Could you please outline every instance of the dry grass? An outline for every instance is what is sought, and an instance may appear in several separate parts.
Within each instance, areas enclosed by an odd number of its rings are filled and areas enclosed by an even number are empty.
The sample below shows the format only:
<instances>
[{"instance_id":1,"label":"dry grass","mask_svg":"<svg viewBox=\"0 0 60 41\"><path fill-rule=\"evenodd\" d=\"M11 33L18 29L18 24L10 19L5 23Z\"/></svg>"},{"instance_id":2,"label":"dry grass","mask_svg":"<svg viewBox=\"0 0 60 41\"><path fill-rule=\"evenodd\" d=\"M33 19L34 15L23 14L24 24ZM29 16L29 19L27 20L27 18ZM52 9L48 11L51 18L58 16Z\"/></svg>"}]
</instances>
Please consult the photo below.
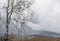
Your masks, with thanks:
<instances>
[{"instance_id":1,"label":"dry grass","mask_svg":"<svg viewBox=\"0 0 60 41\"><path fill-rule=\"evenodd\" d=\"M19 37L19 38L12 34L10 34L8 38L9 38L9 41L29 41L28 37L24 37L23 39Z\"/></svg>"},{"instance_id":2,"label":"dry grass","mask_svg":"<svg viewBox=\"0 0 60 41\"><path fill-rule=\"evenodd\" d=\"M60 41L60 38L48 37L37 37L29 39L27 38L29 37L24 37L23 39L19 38L17 38L13 35L9 36L9 41L22 41L20 40L25 41Z\"/></svg>"},{"instance_id":3,"label":"dry grass","mask_svg":"<svg viewBox=\"0 0 60 41\"><path fill-rule=\"evenodd\" d=\"M60 41L60 38L56 38L50 37L35 37L37 38L33 38L28 41Z\"/></svg>"},{"instance_id":4,"label":"dry grass","mask_svg":"<svg viewBox=\"0 0 60 41\"><path fill-rule=\"evenodd\" d=\"M9 37L9 41L60 41L60 38L49 37L45 36L47 37L36 37L29 39L29 38L25 36L23 39L19 38L18 38L14 35L9 35L8 39ZM1 38L0 40L1 41Z\"/></svg>"}]
</instances>

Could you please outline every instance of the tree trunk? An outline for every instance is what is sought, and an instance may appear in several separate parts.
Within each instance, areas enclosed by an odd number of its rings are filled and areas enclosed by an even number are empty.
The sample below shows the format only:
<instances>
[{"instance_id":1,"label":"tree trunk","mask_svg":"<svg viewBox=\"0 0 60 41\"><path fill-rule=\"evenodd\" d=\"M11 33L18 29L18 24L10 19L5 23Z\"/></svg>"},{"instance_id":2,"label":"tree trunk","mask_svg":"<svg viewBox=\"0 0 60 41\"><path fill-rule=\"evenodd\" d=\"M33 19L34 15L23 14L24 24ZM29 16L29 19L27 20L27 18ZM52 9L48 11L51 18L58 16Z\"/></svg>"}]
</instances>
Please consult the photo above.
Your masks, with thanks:
<instances>
[{"instance_id":1,"label":"tree trunk","mask_svg":"<svg viewBox=\"0 0 60 41\"><path fill-rule=\"evenodd\" d=\"M8 32L9 27L9 23L8 16L8 8L6 8L7 12L6 17L6 41L8 41L8 34L9 30Z\"/></svg>"}]
</instances>

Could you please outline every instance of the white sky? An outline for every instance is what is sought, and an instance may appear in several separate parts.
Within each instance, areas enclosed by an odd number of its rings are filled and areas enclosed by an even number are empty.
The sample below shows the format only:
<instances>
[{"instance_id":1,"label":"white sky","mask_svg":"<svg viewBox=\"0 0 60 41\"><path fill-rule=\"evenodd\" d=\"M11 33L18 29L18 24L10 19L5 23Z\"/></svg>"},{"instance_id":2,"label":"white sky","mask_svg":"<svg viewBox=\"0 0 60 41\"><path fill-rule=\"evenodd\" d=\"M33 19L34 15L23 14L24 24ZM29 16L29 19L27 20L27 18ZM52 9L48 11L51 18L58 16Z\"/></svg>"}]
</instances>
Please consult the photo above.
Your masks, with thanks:
<instances>
[{"instance_id":1,"label":"white sky","mask_svg":"<svg viewBox=\"0 0 60 41\"><path fill-rule=\"evenodd\" d=\"M37 30L46 30L60 33L60 0L35 0L35 2L32 7L33 7L32 10L33 8L35 12L39 15L40 23L41 24L35 25L37 24L33 25L35 24L30 24L32 27L32 29ZM5 0L1 0L0 0L0 4L1 2L0 7L4 5L5 4ZM2 2L4 1L4 3ZM2 4L2 5L1 6L1 4Z\"/></svg>"},{"instance_id":2,"label":"white sky","mask_svg":"<svg viewBox=\"0 0 60 41\"><path fill-rule=\"evenodd\" d=\"M35 12L39 15L40 23L38 27L38 25L34 28L32 29L36 30L46 30L56 32L60 33L60 0L35 0L35 2L33 6L34 11L37 11ZM36 29L36 28L37 28L38 29Z\"/></svg>"}]
</instances>

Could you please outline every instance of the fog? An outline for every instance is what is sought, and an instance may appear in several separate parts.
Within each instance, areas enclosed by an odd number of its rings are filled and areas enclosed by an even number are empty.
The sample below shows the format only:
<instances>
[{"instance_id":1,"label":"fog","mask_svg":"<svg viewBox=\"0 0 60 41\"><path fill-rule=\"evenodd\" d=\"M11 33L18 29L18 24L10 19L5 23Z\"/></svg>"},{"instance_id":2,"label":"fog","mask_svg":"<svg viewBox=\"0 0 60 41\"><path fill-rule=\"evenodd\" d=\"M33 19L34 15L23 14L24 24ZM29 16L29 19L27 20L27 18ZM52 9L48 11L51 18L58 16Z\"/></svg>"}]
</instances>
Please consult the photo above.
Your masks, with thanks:
<instances>
[{"instance_id":1,"label":"fog","mask_svg":"<svg viewBox=\"0 0 60 41\"><path fill-rule=\"evenodd\" d=\"M29 23L29 27L30 25L33 30L45 30L49 31L56 32L60 33L60 0L35 0L34 5L33 3L32 8L38 16L39 20L39 24L35 24ZM1 2L0 7L4 6L5 2L6 4L5 0L2 1L3 0L0 0L0 4ZM4 1L4 3L2 2ZM1 6L1 4L2 4L2 5Z\"/></svg>"},{"instance_id":2,"label":"fog","mask_svg":"<svg viewBox=\"0 0 60 41\"><path fill-rule=\"evenodd\" d=\"M36 27L39 29L34 28L32 29L39 30L45 30L49 31L56 32L60 33L60 0L34 0L37 2L33 5L33 9L35 9L35 11L39 16L40 23L39 26Z\"/></svg>"}]
</instances>

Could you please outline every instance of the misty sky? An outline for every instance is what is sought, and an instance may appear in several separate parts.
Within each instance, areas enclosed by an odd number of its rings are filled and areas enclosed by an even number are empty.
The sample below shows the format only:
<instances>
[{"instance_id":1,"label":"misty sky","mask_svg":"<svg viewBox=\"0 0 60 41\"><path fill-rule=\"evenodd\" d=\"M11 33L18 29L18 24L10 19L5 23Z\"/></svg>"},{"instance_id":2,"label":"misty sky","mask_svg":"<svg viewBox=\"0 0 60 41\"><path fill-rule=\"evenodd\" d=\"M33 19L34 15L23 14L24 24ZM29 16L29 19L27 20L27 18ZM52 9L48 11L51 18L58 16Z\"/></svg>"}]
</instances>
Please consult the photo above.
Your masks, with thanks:
<instances>
[{"instance_id":1,"label":"misty sky","mask_svg":"<svg viewBox=\"0 0 60 41\"><path fill-rule=\"evenodd\" d=\"M29 23L32 28L32 29L37 30L44 30L56 32L60 33L60 0L35 0L35 2L32 6L33 8L32 9L36 12L34 13L38 14L39 18L40 22L39 20L40 24L33 24ZM2 0L0 0L0 4L1 2L0 7L2 7L4 5L3 2L4 1L5 4L5 0L2 1ZM1 6L1 4L2 4L2 5Z\"/></svg>"},{"instance_id":2,"label":"misty sky","mask_svg":"<svg viewBox=\"0 0 60 41\"><path fill-rule=\"evenodd\" d=\"M36 0L36 2L33 6L34 8L32 9L35 9L36 13L39 15L40 23L38 27L36 28L39 30L46 30L55 32L59 32L60 34L60 0ZM34 29L36 29L35 27Z\"/></svg>"}]
</instances>

